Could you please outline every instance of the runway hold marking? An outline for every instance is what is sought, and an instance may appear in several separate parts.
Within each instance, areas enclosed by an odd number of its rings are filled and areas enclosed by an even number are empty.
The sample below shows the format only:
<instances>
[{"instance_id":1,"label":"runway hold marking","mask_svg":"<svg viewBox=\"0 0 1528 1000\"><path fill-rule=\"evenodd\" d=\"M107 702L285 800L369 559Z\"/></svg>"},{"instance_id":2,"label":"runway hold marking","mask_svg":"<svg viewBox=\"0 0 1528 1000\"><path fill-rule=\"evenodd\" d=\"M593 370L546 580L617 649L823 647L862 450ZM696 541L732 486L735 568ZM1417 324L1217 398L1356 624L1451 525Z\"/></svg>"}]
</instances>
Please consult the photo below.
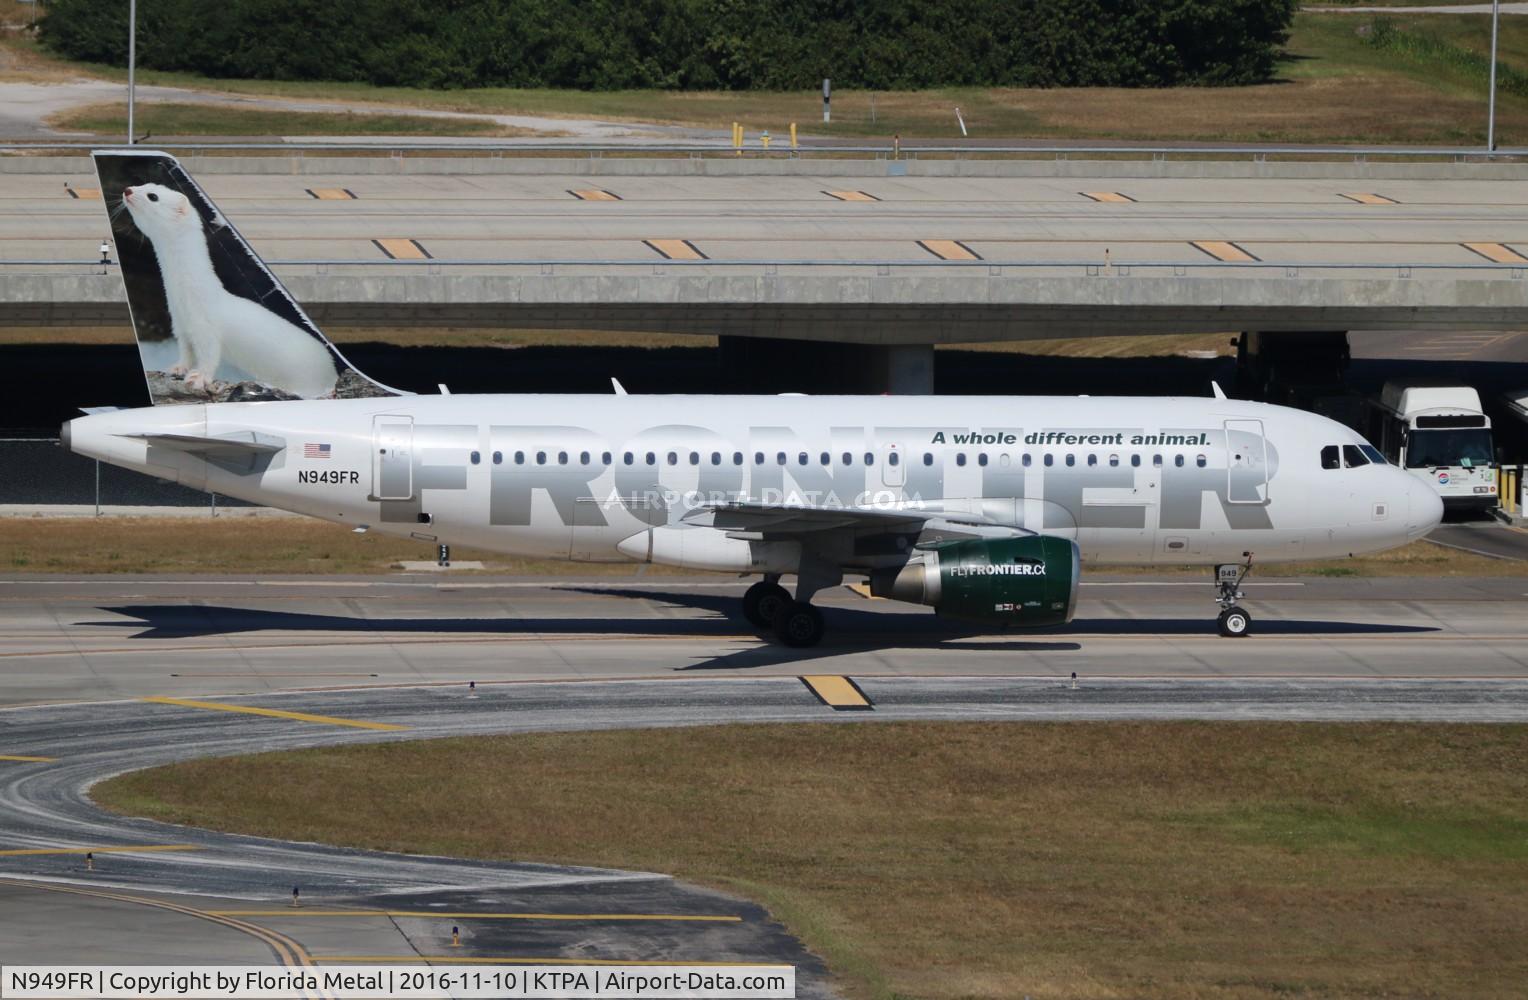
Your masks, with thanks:
<instances>
[{"instance_id":1,"label":"runway hold marking","mask_svg":"<svg viewBox=\"0 0 1528 1000\"><path fill-rule=\"evenodd\" d=\"M823 704L837 711L873 710L874 705L853 680L845 676L833 675L804 675L799 678L812 694Z\"/></svg>"},{"instance_id":2,"label":"runway hold marking","mask_svg":"<svg viewBox=\"0 0 1528 1000\"><path fill-rule=\"evenodd\" d=\"M10 755L0 754L0 761L21 762L52 762L56 759L52 757L17 755Z\"/></svg>"},{"instance_id":3,"label":"runway hold marking","mask_svg":"<svg viewBox=\"0 0 1528 1000\"><path fill-rule=\"evenodd\" d=\"M706 961L690 959L612 959L581 957L478 957L455 955L430 955L410 954L383 956L342 956L314 955L313 960L320 963L357 963L368 964L425 962L429 963L474 964L613 966L667 966L676 965L727 968L789 968L781 963Z\"/></svg>"},{"instance_id":4,"label":"runway hold marking","mask_svg":"<svg viewBox=\"0 0 1528 1000\"><path fill-rule=\"evenodd\" d=\"M604 189L567 189L568 193L577 199L583 201L619 201L623 200L619 195Z\"/></svg>"},{"instance_id":5,"label":"runway hold marking","mask_svg":"<svg viewBox=\"0 0 1528 1000\"><path fill-rule=\"evenodd\" d=\"M378 910L305 910L278 909L274 910L230 910L208 911L216 915L232 917L297 917L350 918L361 917L473 920L576 921L690 922L716 922L737 923L742 922L743 917L732 915L611 914L589 913L531 913L451 912Z\"/></svg>"},{"instance_id":6,"label":"runway hold marking","mask_svg":"<svg viewBox=\"0 0 1528 1000\"><path fill-rule=\"evenodd\" d=\"M351 189L320 188L318 189L305 189L307 194L316 200L357 200L358 196Z\"/></svg>"},{"instance_id":7,"label":"runway hold marking","mask_svg":"<svg viewBox=\"0 0 1528 1000\"><path fill-rule=\"evenodd\" d=\"M1218 260L1226 262L1258 262L1260 259L1234 242L1226 241L1208 241L1191 241L1191 245L1202 252Z\"/></svg>"},{"instance_id":8,"label":"runway hold marking","mask_svg":"<svg viewBox=\"0 0 1528 1000\"><path fill-rule=\"evenodd\" d=\"M77 200L96 200L98 201L102 199L101 190L93 188L76 188L66 185L66 191L71 198Z\"/></svg>"},{"instance_id":9,"label":"runway hold marking","mask_svg":"<svg viewBox=\"0 0 1528 1000\"><path fill-rule=\"evenodd\" d=\"M880 202L880 198L861 190L841 191L833 191L823 190L822 193L838 201L851 202Z\"/></svg>"},{"instance_id":10,"label":"runway hold marking","mask_svg":"<svg viewBox=\"0 0 1528 1000\"><path fill-rule=\"evenodd\" d=\"M688 239L647 239L642 242L651 249L666 259L689 260L704 260L709 258L702 252Z\"/></svg>"},{"instance_id":11,"label":"runway hold marking","mask_svg":"<svg viewBox=\"0 0 1528 1000\"><path fill-rule=\"evenodd\" d=\"M1515 250L1501 243L1486 242L1460 243L1460 245L1479 256L1495 263L1504 264L1528 264L1528 258L1519 253Z\"/></svg>"},{"instance_id":12,"label":"runway hold marking","mask_svg":"<svg viewBox=\"0 0 1528 1000\"><path fill-rule=\"evenodd\" d=\"M392 238L381 238L370 241L390 259L433 259L431 255L417 239Z\"/></svg>"},{"instance_id":13,"label":"runway hold marking","mask_svg":"<svg viewBox=\"0 0 1528 1000\"><path fill-rule=\"evenodd\" d=\"M251 706L163 697L146 697L138 700L150 703L288 719L313 723L381 731L397 731L408 730L408 726L338 718L312 714L263 708Z\"/></svg>"},{"instance_id":14,"label":"runway hold marking","mask_svg":"<svg viewBox=\"0 0 1528 1000\"><path fill-rule=\"evenodd\" d=\"M1381 195L1373 193L1340 193L1340 197L1356 203L1367 205L1390 205L1399 204L1397 200Z\"/></svg>"},{"instance_id":15,"label":"runway hold marking","mask_svg":"<svg viewBox=\"0 0 1528 1000\"><path fill-rule=\"evenodd\" d=\"M1083 196L1095 202L1116 203L1135 203L1137 199L1119 192L1078 192Z\"/></svg>"},{"instance_id":16,"label":"runway hold marking","mask_svg":"<svg viewBox=\"0 0 1528 1000\"><path fill-rule=\"evenodd\" d=\"M956 240L937 239L917 240L917 245L936 257L946 260L983 260L981 256L964 243Z\"/></svg>"},{"instance_id":17,"label":"runway hold marking","mask_svg":"<svg viewBox=\"0 0 1528 1000\"><path fill-rule=\"evenodd\" d=\"M40 848L0 850L0 856L77 855L115 853L146 853L196 851L203 849L196 845L149 845L65 848Z\"/></svg>"}]
</instances>

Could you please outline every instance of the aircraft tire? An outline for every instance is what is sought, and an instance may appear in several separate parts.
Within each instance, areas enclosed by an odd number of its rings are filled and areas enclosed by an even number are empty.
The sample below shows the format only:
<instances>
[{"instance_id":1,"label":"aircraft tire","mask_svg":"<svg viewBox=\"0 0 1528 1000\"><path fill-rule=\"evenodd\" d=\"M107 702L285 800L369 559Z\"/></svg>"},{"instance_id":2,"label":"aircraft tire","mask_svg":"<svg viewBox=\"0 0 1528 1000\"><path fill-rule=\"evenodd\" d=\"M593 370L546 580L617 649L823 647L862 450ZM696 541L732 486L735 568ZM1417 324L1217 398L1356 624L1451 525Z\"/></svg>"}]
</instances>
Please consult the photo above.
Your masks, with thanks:
<instances>
[{"instance_id":1,"label":"aircraft tire","mask_svg":"<svg viewBox=\"0 0 1528 1000\"><path fill-rule=\"evenodd\" d=\"M789 592L778 584L765 581L759 581L751 586L745 593L742 600L742 610L744 617L758 629L771 629L776 618L791 602Z\"/></svg>"},{"instance_id":2,"label":"aircraft tire","mask_svg":"<svg viewBox=\"0 0 1528 1000\"><path fill-rule=\"evenodd\" d=\"M780 612L775 621L775 631L782 644L795 648L805 648L817 645L821 640L825 632L825 625L821 612L809 603L801 602L792 602Z\"/></svg>"},{"instance_id":3,"label":"aircraft tire","mask_svg":"<svg viewBox=\"0 0 1528 1000\"><path fill-rule=\"evenodd\" d=\"M1219 627L1220 635L1224 637L1245 637L1250 633L1252 620L1250 615L1239 607L1232 607L1219 614Z\"/></svg>"}]
</instances>

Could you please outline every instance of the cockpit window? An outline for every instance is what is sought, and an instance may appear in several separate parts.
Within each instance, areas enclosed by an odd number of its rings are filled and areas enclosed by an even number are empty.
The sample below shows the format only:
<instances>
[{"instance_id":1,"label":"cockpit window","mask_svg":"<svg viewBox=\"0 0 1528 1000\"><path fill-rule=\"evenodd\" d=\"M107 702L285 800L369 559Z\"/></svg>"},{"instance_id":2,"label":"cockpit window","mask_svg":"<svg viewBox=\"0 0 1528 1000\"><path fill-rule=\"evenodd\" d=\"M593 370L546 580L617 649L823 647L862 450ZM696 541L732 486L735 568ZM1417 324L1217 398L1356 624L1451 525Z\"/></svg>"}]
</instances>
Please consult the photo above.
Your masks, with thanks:
<instances>
[{"instance_id":1,"label":"cockpit window","mask_svg":"<svg viewBox=\"0 0 1528 1000\"><path fill-rule=\"evenodd\" d=\"M1345 468L1356 468L1370 464L1368 459L1356 445L1344 445L1342 449Z\"/></svg>"},{"instance_id":2,"label":"cockpit window","mask_svg":"<svg viewBox=\"0 0 1528 1000\"><path fill-rule=\"evenodd\" d=\"M1371 445L1365 444L1358 446L1362 452L1373 464L1380 465L1386 465L1388 463L1384 456L1378 449Z\"/></svg>"},{"instance_id":3,"label":"cockpit window","mask_svg":"<svg viewBox=\"0 0 1528 1000\"><path fill-rule=\"evenodd\" d=\"M1339 453L1339 447L1335 445L1330 445L1322 448L1321 453L1321 468L1327 470L1341 468Z\"/></svg>"}]
</instances>

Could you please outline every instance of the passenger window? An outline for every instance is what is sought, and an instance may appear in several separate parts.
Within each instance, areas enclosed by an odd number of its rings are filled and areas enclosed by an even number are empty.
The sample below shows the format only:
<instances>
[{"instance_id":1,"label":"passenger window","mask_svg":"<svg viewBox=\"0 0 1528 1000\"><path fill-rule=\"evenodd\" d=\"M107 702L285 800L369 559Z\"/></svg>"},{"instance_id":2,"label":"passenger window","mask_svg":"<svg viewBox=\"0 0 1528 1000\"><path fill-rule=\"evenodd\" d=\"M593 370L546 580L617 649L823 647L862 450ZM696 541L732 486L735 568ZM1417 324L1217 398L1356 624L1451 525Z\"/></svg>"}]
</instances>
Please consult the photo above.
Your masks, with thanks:
<instances>
[{"instance_id":1,"label":"passenger window","mask_svg":"<svg viewBox=\"0 0 1528 1000\"><path fill-rule=\"evenodd\" d=\"M1031 466L1031 455L1027 453L1022 455L1021 465L1026 468Z\"/></svg>"},{"instance_id":2,"label":"passenger window","mask_svg":"<svg viewBox=\"0 0 1528 1000\"><path fill-rule=\"evenodd\" d=\"M1321 468L1325 470L1340 469L1339 448L1335 445L1330 445L1322 448L1320 453L1321 461Z\"/></svg>"},{"instance_id":3,"label":"passenger window","mask_svg":"<svg viewBox=\"0 0 1528 1000\"><path fill-rule=\"evenodd\" d=\"M692 451L689 455L689 463L693 466L699 465L700 461L700 457L698 453Z\"/></svg>"},{"instance_id":4,"label":"passenger window","mask_svg":"<svg viewBox=\"0 0 1528 1000\"><path fill-rule=\"evenodd\" d=\"M603 452L601 458L601 465L608 466L612 464L612 454L609 452Z\"/></svg>"},{"instance_id":5,"label":"passenger window","mask_svg":"<svg viewBox=\"0 0 1528 1000\"><path fill-rule=\"evenodd\" d=\"M1120 463L1120 457L1116 454L1111 454L1109 457L1109 467L1118 467Z\"/></svg>"},{"instance_id":6,"label":"passenger window","mask_svg":"<svg viewBox=\"0 0 1528 1000\"><path fill-rule=\"evenodd\" d=\"M1075 455L1068 453L1065 458L1065 462L1066 466L1071 467L1075 466Z\"/></svg>"},{"instance_id":7,"label":"passenger window","mask_svg":"<svg viewBox=\"0 0 1528 1000\"><path fill-rule=\"evenodd\" d=\"M718 452L713 452L711 456L711 464L714 466L719 466L722 462L722 455Z\"/></svg>"},{"instance_id":8,"label":"passenger window","mask_svg":"<svg viewBox=\"0 0 1528 1000\"><path fill-rule=\"evenodd\" d=\"M800 466L804 466L808 464L809 458L807 452L798 453L798 463Z\"/></svg>"},{"instance_id":9,"label":"passenger window","mask_svg":"<svg viewBox=\"0 0 1528 1000\"><path fill-rule=\"evenodd\" d=\"M1141 466L1141 457L1138 453L1131 456L1131 465L1133 468L1137 468Z\"/></svg>"},{"instance_id":10,"label":"passenger window","mask_svg":"<svg viewBox=\"0 0 1528 1000\"><path fill-rule=\"evenodd\" d=\"M568 453L564 452L558 452L558 465L564 465L568 464Z\"/></svg>"},{"instance_id":11,"label":"passenger window","mask_svg":"<svg viewBox=\"0 0 1528 1000\"><path fill-rule=\"evenodd\" d=\"M1174 463L1175 467L1183 467L1185 464L1184 456L1180 454L1175 456Z\"/></svg>"},{"instance_id":12,"label":"passenger window","mask_svg":"<svg viewBox=\"0 0 1528 1000\"><path fill-rule=\"evenodd\" d=\"M874 465L874 456L872 452L866 452L864 456L864 464L868 467Z\"/></svg>"},{"instance_id":13,"label":"passenger window","mask_svg":"<svg viewBox=\"0 0 1528 1000\"><path fill-rule=\"evenodd\" d=\"M628 466L631 466L634 462L634 454L628 451L623 454L623 463Z\"/></svg>"},{"instance_id":14,"label":"passenger window","mask_svg":"<svg viewBox=\"0 0 1528 1000\"><path fill-rule=\"evenodd\" d=\"M652 452L648 452L645 457L647 465L652 466L657 464L656 454Z\"/></svg>"},{"instance_id":15,"label":"passenger window","mask_svg":"<svg viewBox=\"0 0 1528 1000\"><path fill-rule=\"evenodd\" d=\"M740 452L733 452L733 464L736 466L740 466L744 464L744 455Z\"/></svg>"},{"instance_id":16,"label":"passenger window","mask_svg":"<svg viewBox=\"0 0 1528 1000\"><path fill-rule=\"evenodd\" d=\"M964 467L966 464L966 456L964 452L956 454L956 462L957 466Z\"/></svg>"},{"instance_id":17,"label":"passenger window","mask_svg":"<svg viewBox=\"0 0 1528 1000\"><path fill-rule=\"evenodd\" d=\"M1087 460L1088 466L1092 467L1097 465L1097 458L1096 454L1089 454Z\"/></svg>"},{"instance_id":18,"label":"passenger window","mask_svg":"<svg viewBox=\"0 0 1528 1000\"><path fill-rule=\"evenodd\" d=\"M590 465L591 457L589 452L585 451L580 453L580 464L585 466Z\"/></svg>"},{"instance_id":19,"label":"passenger window","mask_svg":"<svg viewBox=\"0 0 1528 1000\"><path fill-rule=\"evenodd\" d=\"M1159 454L1153 455L1153 467L1160 468L1163 466L1163 456Z\"/></svg>"},{"instance_id":20,"label":"passenger window","mask_svg":"<svg viewBox=\"0 0 1528 1000\"><path fill-rule=\"evenodd\" d=\"M786 465L787 461L786 453L782 452L777 453L776 459L777 465L782 466Z\"/></svg>"},{"instance_id":21,"label":"passenger window","mask_svg":"<svg viewBox=\"0 0 1528 1000\"><path fill-rule=\"evenodd\" d=\"M851 453L845 452L841 455L843 465L848 466L852 465L853 461L853 457Z\"/></svg>"},{"instance_id":22,"label":"passenger window","mask_svg":"<svg viewBox=\"0 0 1528 1000\"><path fill-rule=\"evenodd\" d=\"M523 451L516 451L514 454L514 464L519 465L524 464L525 456Z\"/></svg>"},{"instance_id":23,"label":"passenger window","mask_svg":"<svg viewBox=\"0 0 1528 1000\"><path fill-rule=\"evenodd\" d=\"M765 461L764 453L760 452L756 452L754 458L754 463L757 465L762 465Z\"/></svg>"},{"instance_id":24,"label":"passenger window","mask_svg":"<svg viewBox=\"0 0 1528 1000\"><path fill-rule=\"evenodd\" d=\"M1043 465L1046 467L1051 467L1054 463L1054 455L1051 453L1046 453L1043 458Z\"/></svg>"},{"instance_id":25,"label":"passenger window","mask_svg":"<svg viewBox=\"0 0 1528 1000\"><path fill-rule=\"evenodd\" d=\"M543 450L536 453L536 465L542 465L546 464L546 454Z\"/></svg>"},{"instance_id":26,"label":"passenger window","mask_svg":"<svg viewBox=\"0 0 1528 1000\"><path fill-rule=\"evenodd\" d=\"M820 464L823 466L827 466L831 464L831 455L827 452L822 452L820 456Z\"/></svg>"},{"instance_id":27,"label":"passenger window","mask_svg":"<svg viewBox=\"0 0 1528 1000\"><path fill-rule=\"evenodd\" d=\"M1196 457L1196 467L1203 468L1207 466L1207 456L1201 454Z\"/></svg>"},{"instance_id":28,"label":"passenger window","mask_svg":"<svg viewBox=\"0 0 1528 1000\"><path fill-rule=\"evenodd\" d=\"M900 461L899 457L899 453L895 452L890 452L887 459L889 465L894 466L898 466Z\"/></svg>"},{"instance_id":29,"label":"passenger window","mask_svg":"<svg viewBox=\"0 0 1528 1000\"><path fill-rule=\"evenodd\" d=\"M978 458L978 465L984 467L988 465L988 457L986 453L979 453Z\"/></svg>"},{"instance_id":30,"label":"passenger window","mask_svg":"<svg viewBox=\"0 0 1528 1000\"><path fill-rule=\"evenodd\" d=\"M1347 468L1356 468L1369 464L1369 460L1364 455L1358 446L1352 445L1346 445L1342 448L1344 463Z\"/></svg>"},{"instance_id":31,"label":"passenger window","mask_svg":"<svg viewBox=\"0 0 1528 1000\"><path fill-rule=\"evenodd\" d=\"M471 464L476 465L480 464L481 458L480 452L475 450L470 453L470 458Z\"/></svg>"},{"instance_id":32,"label":"passenger window","mask_svg":"<svg viewBox=\"0 0 1528 1000\"><path fill-rule=\"evenodd\" d=\"M502 452L498 451L492 452L492 462L496 465L502 464L503 458Z\"/></svg>"}]
</instances>

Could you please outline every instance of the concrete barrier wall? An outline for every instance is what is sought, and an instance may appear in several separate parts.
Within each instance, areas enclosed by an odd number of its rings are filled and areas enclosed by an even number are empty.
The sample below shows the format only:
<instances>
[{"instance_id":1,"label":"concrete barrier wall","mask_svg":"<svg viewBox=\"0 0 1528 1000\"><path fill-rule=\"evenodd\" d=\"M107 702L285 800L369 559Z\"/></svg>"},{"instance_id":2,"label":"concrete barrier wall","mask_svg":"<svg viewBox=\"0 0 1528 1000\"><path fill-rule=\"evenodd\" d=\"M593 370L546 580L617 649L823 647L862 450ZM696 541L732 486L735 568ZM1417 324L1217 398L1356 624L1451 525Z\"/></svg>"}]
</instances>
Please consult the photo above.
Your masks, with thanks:
<instances>
[{"instance_id":1,"label":"concrete barrier wall","mask_svg":"<svg viewBox=\"0 0 1528 1000\"><path fill-rule=\"evenodd\" d=\"M426 154L333 156L326 154L220 155L176 154L193 174L365 176L370 175L561 175L582 176L832 176L872 178L894 176L1014 178L1025 177L1406 180L1528 180L1528 162L1319 160L1193 159L1091 159L1082 154L1060 158L890 158L890 152L880 158L843 158L819 155L761 157L608 155L493 155L431 156ZM89 156L81 155L0 156L0 174L40 174L74 178L94 176Z\"/></svg>"}]
</instances>

